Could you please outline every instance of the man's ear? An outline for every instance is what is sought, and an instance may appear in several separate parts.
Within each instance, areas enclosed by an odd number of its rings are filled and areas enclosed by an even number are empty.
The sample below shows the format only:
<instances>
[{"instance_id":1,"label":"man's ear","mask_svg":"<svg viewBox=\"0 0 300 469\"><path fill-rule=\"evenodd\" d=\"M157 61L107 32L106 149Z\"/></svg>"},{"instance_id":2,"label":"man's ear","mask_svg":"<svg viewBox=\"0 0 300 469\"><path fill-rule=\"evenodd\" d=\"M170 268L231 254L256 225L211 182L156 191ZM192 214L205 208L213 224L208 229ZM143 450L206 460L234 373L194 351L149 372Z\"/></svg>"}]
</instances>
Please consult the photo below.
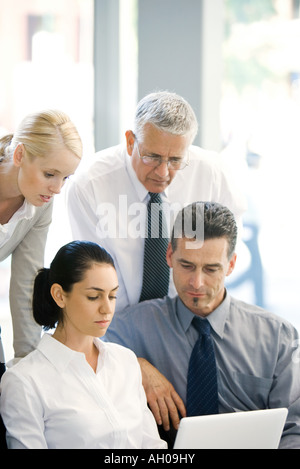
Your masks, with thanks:
<instances>
[{"instance_id":1,"label":"man's ear","mask_svg":"<svg viewBox=\"0 0 300 469\"><path fill-rule=\"evenodd\" d=\"M50 292L53 299L60 308L64 308L65 306L64 293L62 287L58 284L56 283L51 286Z\"/></svg>"},{"instance_id":2,"label":"man's ear","mask_svg":"<svg viewBox=\"0 0 300 469\"><path fill-rule=\"evenodd\" d=\"M127 151L129 156L132 156L133 148L134 148L134 144L136 139L134 134L133 131L129 130L128 129L125 133L126 139Z\"/></svg>"},{"instance_id":3,"label":"man's ear","mask_svg":"<svg viewBox=\"0 0 300 469\"><path fill-rule=\"evenodd\" d=\"M173 267L172 257L173 251L171 243L169 243L168 246L166 254L166 258L168 266L171 268Z\"/></svg>"},{"instance_id":4,"label":"man's ear","mask_svg":"<svg viewBox=\"0 0 300 469\"><path fill-rule=\"evenodd\" d=\"M14 164L16 167L20 167L22 163L23 159L25 155L25 148L23 144L18 144L14 152L13 156L13 160Z\"/></svg>"},{"instance_id":5,"label":"man's ear","mask_svg":"<svg viewBox=\"0 0 300 469\"><path fill-rule=\"evenodd\" d=\"M233 271L235 267L237 256L237 255L238 254L234 253L231 258L229 262L229 265L228 270L226 276L229 276Z\"/></svg>"}]
</instances>

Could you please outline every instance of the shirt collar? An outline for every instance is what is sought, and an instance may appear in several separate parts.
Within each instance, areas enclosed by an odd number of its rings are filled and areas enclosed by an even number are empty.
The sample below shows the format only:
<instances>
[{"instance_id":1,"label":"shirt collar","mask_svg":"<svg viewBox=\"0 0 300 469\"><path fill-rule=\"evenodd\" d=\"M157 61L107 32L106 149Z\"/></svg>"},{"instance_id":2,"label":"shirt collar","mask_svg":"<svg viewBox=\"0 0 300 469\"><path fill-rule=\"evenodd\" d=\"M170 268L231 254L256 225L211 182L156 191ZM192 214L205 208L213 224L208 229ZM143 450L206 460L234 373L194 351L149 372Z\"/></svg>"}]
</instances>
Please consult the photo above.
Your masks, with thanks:
<instances>
[{"instance_id":1,"label":"shirt collar","mask_svg":"<svg viewBox=\"0 0 300 469\"><path fill-rule=\"evenodd\" d=\"M37 348L52 364L59 372L65 371L69 365L71 361L76 360L82 360L86 361L84 353L78 352L71 349L60 342L54 338L49 334L45 333L42 338ZM104 352L105 345L99 339L95 338L94 342L100 353Z\"/></svg>"},{"instance_id":2,"label":"shirt collar","mask_svg":"<svg viewBox=\"0 0 300 469\"><path fill-rule=\"evenodd\" d=\"M20 220L24 219L28 220L32 219L36 212L36 207L35 207L31 204L25 200L22 206L17 210L9 221L6 225L0 225L0 230L3 232L7 232L9 228L10 225L15 226Z\"/></svg>"},{"instance_id":3,"label":"shirt collar","mask_svg":"<svg viewBox=\"0 0 300 469\"><path fill-rule=\"evenodd\" d=\"M223 338L224 334L225 323L229 313L230 301L230 296L227 291L225 297L223 301L207 318L212 328L221 339ZM178 296L176 306L178 318L185 332L186 332L191 325L192 320L195 316L184 304Z\"/></svg>"},{"instance_id":4,"label":"shirt collar","mask_svg":"<svg viewBox=\"0 0 300 469\"><path fill-rule=\"evenodd\" d=\"M23 205L17 213L18 213L20 219L24 218L25 219L30 220L28 219L32 219L35 214L36 210L36 207L35 207L26 200L25 200Z\"/></svg>"},{"instance_id":5,"label":"shirt collar","mask_svg":"<svg viewBox=\"0 0 300 469\"><path fill-rule=\"evenodd\" d=\"M195 316L191 311L187 308L179 297L177 297L176 307L177 313L178 318L184 331L187 332L187 331L190 326L192 321Z\"/></svg>"},{"instance_id":6,"label":"shirt collar","mask_svg":"<svg viewBox=\"0 0 300 469\"><path fill-rule=\"evenodd\" d=\"M146 201L148 202L149 197L148 192L144 185L140 182L132 165L132 159L128 154L127 150L124 148L125 157L125 161L127 172L128 170L129 177L135 189L139 199L142 202ZM166 188L161 195L163 201L167 201L168 193L168 188Z\"/></svg>"},{"instance_id":7,"label":"shirt collar","mask_svg":"<svg viewBox=\"0 0 300 469\"><path fill-rule=\"evenodd\" d=\"M222 339L224 335L224 330L227 318L228 318L231 299L226 289L225 293L225 297L223 301L207 318L212 328L219 336Z\"/></svg>"}]
</instances>

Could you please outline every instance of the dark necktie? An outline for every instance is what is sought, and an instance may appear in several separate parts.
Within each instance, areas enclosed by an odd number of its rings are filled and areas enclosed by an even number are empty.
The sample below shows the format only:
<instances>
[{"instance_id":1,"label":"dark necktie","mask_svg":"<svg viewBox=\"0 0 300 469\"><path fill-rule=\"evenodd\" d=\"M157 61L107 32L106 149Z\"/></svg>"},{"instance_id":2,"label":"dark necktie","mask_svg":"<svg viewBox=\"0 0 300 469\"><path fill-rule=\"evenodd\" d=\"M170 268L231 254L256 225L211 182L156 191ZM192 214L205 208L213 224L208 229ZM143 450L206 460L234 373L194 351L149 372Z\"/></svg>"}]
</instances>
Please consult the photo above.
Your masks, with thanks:
<instances>
[{"instance_id":1,"label":"dark necktie","mask_svg":"<svg viewBox=\"0 0 300 469\"><path fill-rule=\"evenodd\" d=\"M154 193L149 193L150 199L147 209L147 221L144 254L143 281L141 296L139 301L144 301L150 299L161 298L168 294L170 270L166 261L166 253L169 240L167 230L167 226L162 209L162 200L160 194Z\"/></svg>"},{"instance_id":2,"label":"dark necktie","mask_svg":"<svg viewBox=\"0 0 300 469\"><path fill-rule=\"evenodd\" d=\"M193 349L189 364L187 390L187 416L218 414L218 399L217 376L215 357L212 339L210 332L210 325L207 319L201 319L195 316L193 323L199 333L199 337Z\"/></svg>"}]
</instances>

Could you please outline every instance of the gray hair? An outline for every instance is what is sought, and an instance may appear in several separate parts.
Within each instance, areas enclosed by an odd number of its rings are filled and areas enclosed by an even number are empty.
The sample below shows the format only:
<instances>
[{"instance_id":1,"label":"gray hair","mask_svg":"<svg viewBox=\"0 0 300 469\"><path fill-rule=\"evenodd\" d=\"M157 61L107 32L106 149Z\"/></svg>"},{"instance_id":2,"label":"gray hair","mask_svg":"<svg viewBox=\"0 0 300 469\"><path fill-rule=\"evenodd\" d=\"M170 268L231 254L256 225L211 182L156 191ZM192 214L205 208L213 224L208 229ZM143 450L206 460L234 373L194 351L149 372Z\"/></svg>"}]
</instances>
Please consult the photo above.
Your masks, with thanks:
<instances>
[{"instance_id":1,"label":"gray hair","mask_svg":"<svg viewBox=\"0 0 300 469\"><path fill-rule=\"evenodd\" d=\"M173 93L166 91L160 91L145 96L138 104L135 117L135 133L138 138L142 138L144 126L148 123L158 128L159 130L170 133L174 135L186 135L190 134L191 142L192 143L198 131L198 124L196 116L190 104L183 98L175 93Z\"/></svg>"}]
</instances>

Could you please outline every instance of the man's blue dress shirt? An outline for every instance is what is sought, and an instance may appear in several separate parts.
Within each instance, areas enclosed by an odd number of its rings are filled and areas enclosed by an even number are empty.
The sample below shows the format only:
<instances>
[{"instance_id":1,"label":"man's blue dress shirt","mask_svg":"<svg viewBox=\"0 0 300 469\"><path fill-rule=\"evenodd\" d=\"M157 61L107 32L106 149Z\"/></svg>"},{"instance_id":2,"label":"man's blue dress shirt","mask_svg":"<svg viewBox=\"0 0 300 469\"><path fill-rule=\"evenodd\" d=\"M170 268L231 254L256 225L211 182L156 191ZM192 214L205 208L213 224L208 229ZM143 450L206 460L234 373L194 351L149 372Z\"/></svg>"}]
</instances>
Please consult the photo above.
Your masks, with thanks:
<instances>
[{"instance_id":1,"label":"man's blue dress shirt","mask_svg":"<svg viewBox=\"0 0 300 469\"><path fill-rule=\"evenodd\" d=\"M300 358L298 333L289 322L255 306L238 301L227 294L222 304L207 317L211 325L218 372L219 408L220 413L226 412L245 411L269 408L288 407L289 413L280 447L300 448ZM190 356L199 334L191 323L194 315L181 301L178 296L174 298L166 297L164 299L150 300L128 308L116 314L106 336L106 340L119 343L133 350L138 357L145 358L154 366L170 381L181 398L186 402L187 373Z\"/></svg>"}]
</instances>

